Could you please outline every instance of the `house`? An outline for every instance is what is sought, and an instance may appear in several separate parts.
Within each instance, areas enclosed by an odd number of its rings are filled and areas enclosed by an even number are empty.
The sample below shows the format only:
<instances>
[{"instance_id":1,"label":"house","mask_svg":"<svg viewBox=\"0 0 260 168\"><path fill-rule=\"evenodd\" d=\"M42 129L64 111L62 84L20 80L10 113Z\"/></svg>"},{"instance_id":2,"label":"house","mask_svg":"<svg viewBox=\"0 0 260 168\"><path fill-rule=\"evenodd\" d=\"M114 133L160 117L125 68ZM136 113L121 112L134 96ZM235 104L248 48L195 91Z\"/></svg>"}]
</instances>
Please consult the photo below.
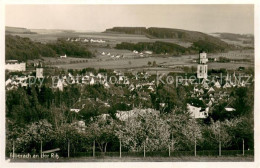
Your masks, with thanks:
<instances>
[{"instance_id":1,"label":"house","mask_svg":"<svg viewBox=\"0 0 260 168\"><path fill-rule=\"evenodd\" d=\"M104 105L106 107L111 107L110 104L109 104L105 102Z\"/></svg>"},{"instance_id":2,"label":"house","mask_svg":"<svg viewBox=\"0 0 260 168\"><path fill-rule=\"evenodd\" d=\"M17 89L17 86L10 86L12 87L7 87L7 90L12 90Z\"/></svg>"},{"instance_id":3,"label":"house","mask_svg":"<svg viewBox=\"0 0 260 168\"><path fill-rule=\"evenodd\" d=\"M207 105L209 107L211 107L213 104L214 103L210 100Z\"/></svg>"},{"instance_id":4,"label":"house","mask_svg":"<svg viewBox=\"0 0 260 168\"><path fill-rule=\"evenodd\" d=\"M124 76L119 76L119 82L120 84L123 80L124 82Z\"/></svg>"},{"instance_id":5,"label":"house","mask_svg":"<svg viewBox=\"0 0 260 168\"><path fill-rule=\"evenodd\" d=\"M28 83L21 83L21 87L27 87L28 85Z\"/></svg>"},{"instance_id":6,"label":"house","mask_svg":"<svg viewBox=\"0 0 260 168\"><path fill-rule=\"evenodd\" d=\"M66 53L65 55L62 56L61 54L60 58L67 58L67 57Z\"/></svg>"},{"instance_id":7,"label":"house","mask_svg":"<svg viewBox=\"0 0 260 168\"><path fill-rule=\"evenodd\" d=\"M85 123L85 122L81 120L76 122L75 122L71 125L73 125L80 131L85 131L86 128Z\"/></svg>"},{"instance_id":8,"label":"house","mask_svg":"<svg viewBox=\"0 0 260 168\"><path fill-rule=\"evenodd\" d=\"M108 114L101 114L100 117L104 120L108 119L110 115Z\"/></svg>"},{"instance_id":9,"label":"house","mask_svg":"<svg viewBox=\"0 0 260 168\"><path fill-rule=\"evenodd\" d=\"M205 84L206 83L207 84L209 80L205 78L204 77L201 83L201 84Z\"/></svg>"},{"instance_id":10,"label":"house","mask_svg":"<svg viewBox=\"0 0 260 168\"><path fill-rule=\"evenodd\" d=\"M164 103L159 103L160 107L163 107L161 108L165 107L166 104Z\"/></svg>"},{"instance_id":11,"label":"house","mask_svg":"<svg viewBox=\"0 0 260 168\"><path fill-rule=\"evenodd\" d=\"M211 100L213 104L215 101L216 100L212 97L211 99L210 97L210 102Z\"/></svg>"},{"instance_id":12,"label":"house","mask_svg":"<svg viewBox=\"0 0 260 168\"><path fill-rule=\"evenodd\" d=\"M70 109L71 112L73 112L77 113L82 109Z\"/></svg>"},{"instance_id":13,"label":"house","mask_svg":"<svg viewBox=\"0 0 260 168\"><path fill-rule=\"evenodd\" d=\"M204 90L202 88L198 91L200 94L204 94Z\"/></svg>"},{"instance_id":14,"label":"house","mask_svg":"<svg viewBox=\"0 0 260 168\"><path fill-rule=\"evenodd\" d=\"M117 111L116 116L119 120L124 121L129 120L127 119L140 116L144 116L142 115L149 113L151 114L152 113L158 115L160 114L160 112L156 110L148 108L149 109L138 109L134 108L133 110L127 111Z\"/></svg>"},{"instance_id":15,"label":"house","mask_svg":"<svg viewBox=\"0 0 260 168\"><path fill-rule=\"evenodd\" d=\"M89 74L90 77L95 77L95 76L91 71Z\"/></svg>"},{"instance_id":16,"label":"house","mask_svg":"<svg viewBox=\"0 0 260 168\"><path fill-rule=\"evenodd\" d=\"M52 83L54 84L53 87L54 88L56 88L60 90L61 91L63 91L63 83L61 79L58 79L57 83Z\"/></svg>"},{"instance_id":17,"label":"house","mask_svg":"<svg viewBox=\"0 0 260 168\"><path fill-rule=\"evenodd\" d=\"M151 86L149 86L148 89L149 90L152 92L154 92L154 88Z\"/></svg>"},{"instance_id":18,"label":"house","mask_svg":"<svg viewBox=\"0 0 260 168\"><path fill-rule=\"evenodd\" d=\"M150 55L154 52L150 51L144 51L145 54L148 54Z\"/></svg>"},{"instance_id":19,"label":"house","mask_svg":"<svg viewBox=\"0 0 260 168\"><path fill-rule=\"evenodd\" d=\"M109 84L106 82L104 84L105 89L106 88L110 88Z\"/></svg>"},{"instance_id":20,"label":"house","mask_svg":"<svg viewBox=\"0 0 260 168\"><path fill-rule=\"evenodd\" d=\"M63 91L63 84L62 80L58 80L57 86L56 87L61 91Z\"/></svg>"},{"instance_id":21,"label":"house","mask_svg":"<svg viewBox=\"0 0 260 168\"><path fill-rule=\"evenodd\" d=\"M210 87L208 91L208 93L213 92L214 92L216 91L212 88L214 87Z\"/></svg>"},{"instance_id":22,"label":"house","mask_svg":"<svg viewBox=\"0 0 260 168\"><path fill-rule=\"evenodd\" d=\"M194 93L199 91L198 88L194 87L193 91L194 89Z\"/></svg>"},{"instance_id":23,"label":"house","mask_svg":"<svg viewBox=\"0 0 260 168\"><path fill-rule=\"evenodd\" d=\"M86 75L82 77L82 83L84 84L88 83L87 82L90 78L90 76Z\"/></svg>"},{"instance_id":24,"label":"house","mask_svg":"<svg viewBox=\"0 0 260 168\"><path fill-rule=\"evenodd\" d=\"M135 88L136 87L132 84L131 84L128 89L131 91L133 91Z\"/></svg>"},{"instance_id":25,"label":"house","mask_svg":"<svg viewBox=\"0 0 260 168\"><path fill-rule=\"evenodd\" d=\"M85 122L81 120L79 121L78 122L78 126L81 127L85 127Z\"/></svg>"},{"instance_id":26,"label":"house","mask_svg":"<svg viewBox=\"0 0 260 168\"><path fill-rule=\"evenodd\" d=\"M5 84L6 86L10 84L11 84L12 80L10 78L6 80Z\"/></svg>"},{"instance_id":27,"label":"house","mask_svg":"<svg viewBox=\"0 0 260 168\"><path fill-rule=\"evenodd\" d=\"M26 63L21 62L20 64L18 61L19 60L7 60L5 65L5 69L11 71L26 71Z\"/></svg>"},{"instance_id":28,"label":"house","mask_svg":"<svg viewBox=\"0 0 260 168\"><path fill-rule=\"evenodd\" d=\"M204 118L208 117L208 113L209 109L208 107L204 108L200 107L197 107L188 103L187 106L188 112L190 112L191 117L196 118Z\"/></svg>"},{"instance_id":29,"label":"house","mask_svg":"<svg viewBox=\"0 0 260 168\"><path fill-rule=\"evenodd\" d=\"M218 80L217 82L215 82L214 86L217 88L221 88L221 86Z\"/></svg>"},{"instance_id":30,"label":"house","mask_svg":"<svg viewBox=\"0 0 260 168\"><path fill-rule=\"evenodd\" d=\"M26 82L28 78L25 76L20 76L22 77L17 77L16 79L20 85L22 83L26 83Z\"/></svg>"},{"instance_id":31,"label":"house","mask_svg":"<svg viewBox=\"0 0 260 168\"><path fill-rule=\"evenodd\" d=\"M189 86L188 81L186 79L185 82L183 85L185 86Z\"/></svg>"},{"instance_id":32,"label":"house","mask_svg":"<svg viewBox=\"0 0 260 168\"><path fill-rule=\"evenodd\" d=\"M209 89L209 85L207 83L203 83L202 86L204 89Z\"/></svg>"},{"instance_id":33,"label":"house","mask_svg":"<svg viewBox=\"0 0 260 168\"><path fill-rule=\"evenodd\" d=\"M236 109L229 107L225 107L225 111L230 112L236 111Z\"/></svg>"},{"instance_id":34,"label":"house","mask_svg":"<svg viewBox=\"0 0 260 168\"><path fill-rule=\"evenodd\" d=\"M126 78L124 82L125 85L129 85L130 83L130 81Z\"/></svg>"},{"instance_id":35,"label":"house","mask_svg":"<svg viewBox=\"0 0 260 168\"><path fill-rule=\"evenodd\" d=\"M243 79L243 81L239 83L238 87L245 87L245 81Z\"/></svg>"},{"instance_id":36,"label":"house","mask_svg":"<svg viewBox=\"0 0 260 168\"><path fill-rule=\"evenodd\" d=\"M98 73L96 77L100 79L105 77L100 73Z\"/></svg>"},{"instance_id":37,"label":"house","mask_svg":"<svg viewBox=\"0 0 260 168\"><path fill-rule=\"evenodd\" d=\"M225 88L230 88L232 86L228 83L230 82L226 82L224 86L222 87Z\"/></svg>"},{"instance_id":38,"label":"house","mask_svg":"<svg viewBox=\"0 0 260 168\"><path fill-rule=\"evenodd\" d=\"M95 82L94 78L91 78L91 80L89 84L92 85L96 84L95 83Z\"/></svg>"},{"instance_id":39,"label":"house","mask_svg":"<svg viewBox=\"0 0 260 168\"><path fill-rule=\"evenodd\" d=\"M138 88L141 89L142 89L142 85L138 83L136 86L137 90Z\"/></svg>"}]
</instances>

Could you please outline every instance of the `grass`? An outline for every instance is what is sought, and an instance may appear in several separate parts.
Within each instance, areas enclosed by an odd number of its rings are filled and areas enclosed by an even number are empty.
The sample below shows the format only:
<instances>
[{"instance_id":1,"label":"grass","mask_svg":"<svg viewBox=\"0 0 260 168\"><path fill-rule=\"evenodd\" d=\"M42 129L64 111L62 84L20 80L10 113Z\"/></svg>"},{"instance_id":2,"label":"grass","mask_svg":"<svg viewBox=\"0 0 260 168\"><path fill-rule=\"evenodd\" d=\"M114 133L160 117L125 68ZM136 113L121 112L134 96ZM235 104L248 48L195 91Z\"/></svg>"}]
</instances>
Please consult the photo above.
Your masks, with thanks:
<instances>
[{"instance_id":1,"label":"grass","mask_svg":"<svg viewBox=\"0 0 260 168\"><path fill-rule=\"evenodd\" d=\"M197 66L197 63L193 63L191 59L195 59L198 55L187 55L179 57L167 56L162 56L158 55L154 56L140 58L134 58L134 55L128 51L123 55L126 55L126 57L122 59L113 59L106 55L104 56L97 56L97 58L89 59L88 58L88 62L80 63L66 64L62 64L52 65L60 68L69 69L80 69L89 67L93 68L116 69L136 69L153 68L148 66L148 62L150 61L151 62L156 61L157 65L158 65L162 66L164 70L165 68L169 71L172 71L172 67L173 68L177 66ZM211 69L218 69L223 68L231 70L236 69L240 67L253 67L255 63L251 62L231 63L222 63L212 62L208 64L208 68ZM114 49L109 53L114 54L122 54L122 52L116 52ZM109 52L109 50L107 49L105 50L100 50L100 52ZM224 55L226 54L221 54Z\"/></svg>"},{"instance_id":2,"label":"grass","mask_svg":"<svg viewBox=\"0 0 260 168\"><path fill-rule=\"evenodd\" d=\"M149 57L145 57L141 58L138 54L134 54L132 51L124 50L119 50L112 48L106 47L107 44L112 47L119 43L124 42L129 42L133 43L142 42L152 42L160 40L160 41L171 42L187 47L192 44L185 42L181 41L177 41L173 39L150 39L144 36L140 35L119 34L109 33L87 33L77 32L55 33L46 31L48 32L43 33L39 32L39 34L18 34L21 36L28 37L35 41L48 42L54 41L58 38L76 37L87 38L102 39L108 42L104 44L97 44L91 43L89 48L92 52L96 52L97 57L90 59L85 59L89 62L78 61L84 59L74 58L69 58L61 60L54 58L45 58L46 62L52 62L55 67L67 69L99 68L110 69L125 69L127 70L132 69L136 70L149 69L147 66L148 61L156 61L157 65L163 66L161 67L154 67L151 69L157 68L158 70L162 69L166 71L174 71L173 68L177 66L197 66L197 63L191 61L198 58L198 54L192 55L184 55L179 57L175 57L170 55L153 55ZM208 64L208 69L216 69L225 68L231 70L236 69L239 67L254 67L254 50L245 50L243 51L233 51L226 53L207 54L211 58L226 57L232 59L250 59L252 62L230 63L219 63L213 62ZM116 59L112 58L111 59L111 55L124 55L125 59ZM106 55L101 55L101 52L110 53L110 56ZM77 61L77 63L71 63L71 61Z\"/></svg>"}]
</instances>

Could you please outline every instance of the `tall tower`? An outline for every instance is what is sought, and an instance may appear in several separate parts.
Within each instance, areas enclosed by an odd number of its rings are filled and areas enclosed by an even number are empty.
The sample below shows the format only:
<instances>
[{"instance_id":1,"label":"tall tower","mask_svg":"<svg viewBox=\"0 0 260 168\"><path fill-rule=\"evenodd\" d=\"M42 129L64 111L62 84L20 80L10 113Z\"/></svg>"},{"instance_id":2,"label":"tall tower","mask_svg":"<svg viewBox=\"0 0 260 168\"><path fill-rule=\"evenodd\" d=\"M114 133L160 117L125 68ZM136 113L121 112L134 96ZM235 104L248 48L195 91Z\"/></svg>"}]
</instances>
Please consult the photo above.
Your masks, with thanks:
<instances>
[{"instance_id":1,"label":"tall tower","mask_svg":"<svg viewBox=\"0 0 260 168\"><path fill-rule=\"evenodd\" d=\"M36 68L36 78L43 78L43 68Z\"/></svg>"},{"instance_id":2,"label":"tall tower","mask_svg":"<svg viewBox=\"0 0 260 168\"><path fill-rule=\"evenodd\" d=\"M197 67L197 78L201 79L202 78L207 79L207 74L208 70L207 61L208 63L207 54L205 52L201 52L203 53L200 53L199 58L199 63Z\"/></svg>"}]
</instances>

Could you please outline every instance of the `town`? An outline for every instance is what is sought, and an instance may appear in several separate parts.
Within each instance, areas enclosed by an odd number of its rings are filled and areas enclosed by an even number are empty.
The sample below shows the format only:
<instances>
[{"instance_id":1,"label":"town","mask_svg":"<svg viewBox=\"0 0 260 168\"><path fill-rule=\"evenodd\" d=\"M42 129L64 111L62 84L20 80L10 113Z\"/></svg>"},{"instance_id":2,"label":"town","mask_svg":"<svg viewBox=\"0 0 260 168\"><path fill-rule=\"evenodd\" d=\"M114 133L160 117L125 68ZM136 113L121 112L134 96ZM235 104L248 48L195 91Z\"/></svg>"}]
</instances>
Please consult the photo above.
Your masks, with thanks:
<instances>
[{"instance_id":1,"label":"town","mask_svg":"<svg viewBox=\"0 0 260 168\"><path fill-rule=\"evenodd\" d=\"M235 73L231 74L226 73L224 77L221 77L215 74L208 77L208 69L207 65L208 59L205 52L202 52L199 57L199 63L197 66L197 76L193 76L188 79L182 74L176 77L175 86L194 88L186 94L196 101L200 101L204 103L197 104L192 102L187 104L187 107L192 116L196 118L207 118L208 116L209 108L223 99L229 101L232 88L237 87L245 87L253 82L253 74L247 74L240 72L237 76ZM150 99L150 93L154 93L160 82L165 84L158 75L151 75L147 72L143 72L127 74L119 71L111 71L107 73L97 73L95 76L92 70L88 72L85 70L86 72L76 76L69 72L66 74L60 74L59 76L47 77L47 80L51 77L51 83L46 82L45 84L49 86L53 89L57 89L63 91L64 87L68 87L74 84L79 87L90 85L90 86L97 85L102 85L104 88L109 90L111 85L111 87L117 87L127 89L128 92L140 92L147 95L141 99L147 100ZM44 83L43 67L36 67L35 72L35 76L26 76L22 75L20 76L16 75L12 76L6 80L6 89L9 90L17 89L17 87L30 87L35 84L40 86ZM25 63L18 63L14 60L7 61L6 67L10 71L25 71ZM231 107L225 107L226 112L236 110ZM73 108L69 110L78 112L82 109ZM165 102L160 102L161 108L165 107ZM108 101L105 106L110 106ZM134 106L134 104L127 104L130 106ZM36 66L43 65L41 64L37 64ZM80 96L79 99L83 99ZM166 79L166 81L170 82Z\"/></svg>"},{"instance_id":2,"label":"town","mask_svg":"<svg viewBox=\"0 0 260 168\"><path fill-rule=\"evenodd\" d=\"M254 81L253 74L244 71L238 70L214 73L208 74L208 60L206 52L201 52L198 57L197 73L172 73L160 75L159 72L155 74L143 71L141 72L121 72L116 70L96 69L69 70L66 72L47 67L40 63L34 65L35 69L30 72L25 71L25 63L17 63L17 61L7 61L8 73L6 83L6 89L11 95L17 93L26 91L29 97L33 93L38 97L36 101L43 104L47 109L55 108L67 113L70 125L80 132L86 132L88 125L99 120L98 122L110 121L111 119L126 122L141 115L141 116L167 114L171 113L171 111L178 111L185 110L190 118L200 120L205 124L209 123L211 119L220 120L231 119L240 113L240 104L236 104L238 91L242 88L252 88ZM50 71L54 70L57 75L53 76L46 75L45 71ZM107 141L104 147L100 147L100 151L106 151ZM55 122L60 122L61 118L54 117ZM241 91L245 94L245 89Z\"/></svg>"},{"instance_id":3,"label":"town","mask_svg":"<svg viewBox=\"0 0 260 168\"><path fill-rule=\"evenodd\" d=\"M254 161L255 147L254 131L255 81L255 49L252 19L254 9L252 5L228 6L227 11L217 5L189 5L185 6L167 5L102 5L98 6L92 5L67 5L65 11L58 5L54 5L49 8L38 8L38 11L49 17L39 21L32 18L37 12L24 16L22 12L18 17L21 23L30 18L22 28L18 23L11 24L15 19L10 16L17 14L16 9L7 19L5 30L5 98L5 157L9 162L103 162L112 161L127 162L132 161L137 162L156 161L160 162L205 161ZM241 15L239 22L231 16ZM14 9L9 4L7 13ZM58 11L63 11L63 15L57 15ZM28 6L28 11L35 11ZM18 5L21 10L26 8ZM200 19L205 17L207 21Z\"/></svg>"}]
</instances>

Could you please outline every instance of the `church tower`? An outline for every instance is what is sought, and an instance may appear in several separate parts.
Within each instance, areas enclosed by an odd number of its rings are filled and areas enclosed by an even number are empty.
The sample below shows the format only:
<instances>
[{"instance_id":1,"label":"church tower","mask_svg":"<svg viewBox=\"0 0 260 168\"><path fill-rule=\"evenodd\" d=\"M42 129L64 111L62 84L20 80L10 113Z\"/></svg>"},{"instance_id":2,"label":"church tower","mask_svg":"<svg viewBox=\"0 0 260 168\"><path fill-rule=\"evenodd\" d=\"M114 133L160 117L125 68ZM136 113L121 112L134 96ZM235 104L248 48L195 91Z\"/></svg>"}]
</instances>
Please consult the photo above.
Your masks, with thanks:
<instances>
[{"instance_id":1,"label":"church tower","mask_svg":"<svg viewBox=\"0 0 260 168\"><path fill-rule=\"evenodd\" d=\"M208 62L207 55L205 52L201 52L203 53L200 53L199 58L199 63L197 67L197 78L202 79L202 78L207 79L208 68L207 63Z\"/></svg>"}]
</instances>

